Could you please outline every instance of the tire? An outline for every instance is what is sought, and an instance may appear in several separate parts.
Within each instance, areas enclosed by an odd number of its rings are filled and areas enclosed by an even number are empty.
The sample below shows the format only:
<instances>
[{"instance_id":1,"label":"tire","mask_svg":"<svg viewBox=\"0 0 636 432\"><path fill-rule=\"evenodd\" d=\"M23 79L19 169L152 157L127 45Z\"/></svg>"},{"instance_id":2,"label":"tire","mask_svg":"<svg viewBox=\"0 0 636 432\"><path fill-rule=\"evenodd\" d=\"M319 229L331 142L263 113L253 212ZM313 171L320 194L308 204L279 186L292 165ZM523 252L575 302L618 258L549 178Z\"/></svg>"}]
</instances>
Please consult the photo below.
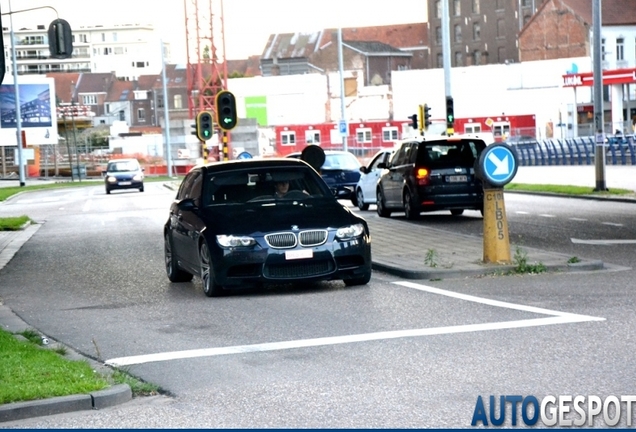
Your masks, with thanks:
<instances>
[{"instance_id":1,"label":"tire","mask_svg":"<svg viewBox=\"0 0 636 432\"><path fill-rule=\"evenodd\" d=\"M171 236L167 231L164 238L164 250L166 271L169 279L172 282L178 283L179 282L187 282L192 281L193 275L179 268L177 260L173 252L173 241Z\"/></svg>"},{"instance_id":2,"label":"tire","mask_svg":"<svg viewBox=\"0 0 636 432\"><path fill-rule=\"evenodd\" d=\"M350 286L367 285L371 278L371 270L367 271L363 276L357 278L347 279L342 282L344 282L346 286Z\"/></svg>"},{"instance_id":3,"label":"tire","mask_svg":"<svg viewBox=\"0 0 636 432\"><path fill-rule=\"evenodd\" d=\"M108 188L105 189L106 193L107 194L111 194L111 190Z\"/></svg>"},{"instance_id":4,"label":"tire","mask_svg":"<svg viewBox=\"0 0 636 432\"><path fill-rule=\"evenodd\" d=\"M383 195L380 188L379 190L378 188L376 195L377 200L376 201L376 208L377 214L381 217L390 217L391 213L391 211L387 209L386 209L384 200Z\"/></svg>"},{"instance_id":5,"label":"tire","mask_svg":"<svg viewBox=\"0 0 636 432\"><path fill-rule=\"evenodd\" d=\"M139 192L144 192L144 186L143 185L139 188Z\"/></svg>"},{"instance_id":6,"label":"tire","mask_svg":"<svg viewBox=\"0 0 636 432\"><path fill-rule=\"evenodd\" d=\"M365 203L362 191L359 187L356 191L357 203L358 208L362 211L364 211L368 210L369 206L369 204Z\"/></svg>"},{"instance_id":7,"label":"tire","mask_svg":"<svg viewBox=\"0 0 636 432\"><path fill-rule=\"evenodd\" d=\"M464 213L464 209L451 209L450 211L451 215L455 216L459 216L463 214Z\"/></svg>"},{"instance_id":8,"label":"tire","mask_svg":"<svg viewBox=\"0 0 636 432\"><path fill-rule=\"evenodd\" d=\"M204 294L208 297L218 297L224 295L226 293L222 286L216 283L214 276L214 272L209 249L207 242L204 240L201 245L199 254L200 260L200 276L202 280Z\"/></svg>"},{"instance_id":9,"label":"tire","mask_svg":"<svg viewBox=\"0 0 636 432\"><path fill-rule=\"evenodd\" d=\"M407 189L403 195L403 203L405 215L408 220L415 220L419 218L420 214L419 209L414 203L410 193Z\"/></svg>"}]
</instances>

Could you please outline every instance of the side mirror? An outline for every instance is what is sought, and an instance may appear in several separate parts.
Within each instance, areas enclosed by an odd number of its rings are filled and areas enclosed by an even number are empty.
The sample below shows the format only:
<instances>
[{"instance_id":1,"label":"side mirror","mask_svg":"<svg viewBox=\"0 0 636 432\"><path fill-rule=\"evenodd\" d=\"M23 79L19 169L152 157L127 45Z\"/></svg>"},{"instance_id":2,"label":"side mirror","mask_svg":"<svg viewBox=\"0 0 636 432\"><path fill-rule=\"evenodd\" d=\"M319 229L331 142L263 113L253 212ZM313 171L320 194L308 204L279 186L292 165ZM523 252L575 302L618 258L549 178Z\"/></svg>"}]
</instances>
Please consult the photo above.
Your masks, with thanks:
<instances>
[{"instance_id":1,"label":"side mirror","mask_svg":"<svg viewBox=\"0 0 636 432\"><path fill-rule=\"evenodd\" d=\"M186 211L192 211L196 209L197 207L194 201L194 199L190 198L185 198L177 203L177 208L178 206L179 210Z\"/></svg>"},{"instance_id":2,"label":"side mirror","mask_svg":"<svg viewBox=\"0 0 636 432\"><path fill-rule=\"evenodd\" d=\"M361 173L366 174L369 172L368 168L365 166L361 166L359 169Z\"/></svg>"}]
</instances>

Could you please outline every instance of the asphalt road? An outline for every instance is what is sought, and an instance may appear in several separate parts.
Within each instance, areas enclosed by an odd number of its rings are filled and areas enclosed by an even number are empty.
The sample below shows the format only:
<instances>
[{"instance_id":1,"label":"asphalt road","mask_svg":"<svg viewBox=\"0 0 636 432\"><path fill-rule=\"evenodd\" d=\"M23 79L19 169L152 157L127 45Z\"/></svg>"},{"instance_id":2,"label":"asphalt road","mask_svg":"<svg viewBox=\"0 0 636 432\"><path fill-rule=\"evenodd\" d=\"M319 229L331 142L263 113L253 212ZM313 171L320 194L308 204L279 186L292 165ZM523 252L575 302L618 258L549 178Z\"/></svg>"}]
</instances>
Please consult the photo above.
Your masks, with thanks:
<instances>
[{"instance_id":1,"label":"asphalt road","mask_svg":"<svg viewBox=\"0 0 636 432\"><path fill-rule=\"evenodd\" d=\"M144 354L167 353L165 360L126 366L131 373L161 386L168 395L142 399L110 409L21 421L13 427L158 428L192 427L221 428L387 428L470 427L477 397L493 395L631 395L636 374L632 351L636 336L633 288L634 270L510 277L490 277L404 283L392 276L376 272L368 287L348 288L337 282L268 290L215 299L205 298L199 282L170 285L164 272L161 230L173 193L149 182L145 192L117 192L107 196L101 187L30 193L0 207L0 214L26 214L46 222L0 273L0 298L19 315L42 332L100 360ZM569 201L512 195L505 198L513 235L524 235L530 246L567 247L567 237L634 236L630 207L614 206L604 209ZM619 264L627 265L634 245L576 245L573 251L610 261L626 256ZM524 327L522 323L545 316L545 310L596 318L591 321ZM449 219L428 215L416 223L435 223L444 229L475 230L483 223L478 217L462 216L449 229ZM168 353L195 349L205 350L205 356L174 360ZM404 331L402 337L363 340L366 335L389 331ZM306 347L308 340L334 336L338 342ZM454 334L448 328L470 325L471 332ZM409 330L436 329L428 334L409 337ZM497 328L509 322L519 323L519 328ZM602 222L622 223L623 229Z\"/></svg>"}]
</instances>

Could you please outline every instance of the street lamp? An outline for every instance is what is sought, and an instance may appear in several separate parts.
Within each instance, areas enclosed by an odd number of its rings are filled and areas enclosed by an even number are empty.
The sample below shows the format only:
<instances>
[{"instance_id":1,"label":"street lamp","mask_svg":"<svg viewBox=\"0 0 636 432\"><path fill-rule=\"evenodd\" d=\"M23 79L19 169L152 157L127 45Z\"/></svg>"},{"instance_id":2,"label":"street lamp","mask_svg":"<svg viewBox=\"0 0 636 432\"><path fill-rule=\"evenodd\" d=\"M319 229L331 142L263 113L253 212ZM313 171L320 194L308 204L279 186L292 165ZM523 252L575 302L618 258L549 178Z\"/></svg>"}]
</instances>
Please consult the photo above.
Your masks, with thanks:
<instances>
[{"instance_id":1,"label":"street lamp","mask_svg":"<svg viewBox=\"0 0 636 432\"><path fill-rule=\"evenodd\" d=\"M11 44L12 62L15 96L16 130L16 137L18 157L19 177L19 184L21 187L25 186L25 174L22 153L22 139L21 110L17 69L14 32L12 8L11 7L11 0L9 0L10 34Z\"/></svg>"}]
</instances>

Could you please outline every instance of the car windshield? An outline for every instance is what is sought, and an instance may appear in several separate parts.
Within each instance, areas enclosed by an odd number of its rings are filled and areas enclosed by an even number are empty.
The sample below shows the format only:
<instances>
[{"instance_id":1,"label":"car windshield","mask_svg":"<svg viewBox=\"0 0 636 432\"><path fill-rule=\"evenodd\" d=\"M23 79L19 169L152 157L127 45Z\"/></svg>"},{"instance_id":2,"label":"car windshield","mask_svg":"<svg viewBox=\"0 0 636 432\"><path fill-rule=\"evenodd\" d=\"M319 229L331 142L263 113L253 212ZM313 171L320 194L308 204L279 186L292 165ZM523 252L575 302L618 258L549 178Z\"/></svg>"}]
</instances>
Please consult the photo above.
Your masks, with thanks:
<instances>
[{"instance_id":1,"label":"car windshield","mask_svg":"<svg viewBox=\"0 0 636 432\"><path fill-rule=\"evenodd\" d=\"M484 141L474 140L463 140L459 141L434 141L421 143L418 151L417 160L417 165L426 165L432 168L441 168L453 166L473 166L475 160L479 154L485 147Z\"/></svg>"},{"instance_id":2,"label":"car windshield","mask_svg":"<svg viewBox=\"0 0 636 432\"><path fill-rule=\"evenodd\" d=\"M139 169L138 162L134 161L120 161L116 162L111 162L108 164L107 171L110 172L118 172L135 171Z\"/></svg>"},{"instance_id":3,"label":"car windshield","mask_svg":"<svg viewBox=\"0 0 636 432\"><path fill-rule=\"evenodd\" d=\"M320 177L307 168L296 168L292 167L278 168L267 167L238 170L227 172L209 174L205 183L202 202L203 206L230 204L258 203L280 201L300 201L308 199L323 198L329 196L329 189L325 190L325 185L320 183Z\"/></svg>"},{"instance_id":4,"label":"car windshield","mask_svg":"<svg viewBox=\"0 0 636 432\"><path fill-rule=\"evenodd\" d=\"M361 165L357 158L353 154L349 153L336 153L334 154L326 154L324 163L321 168L324 169L335 169L357 171Z\"/></svg>"}]
</instances>

